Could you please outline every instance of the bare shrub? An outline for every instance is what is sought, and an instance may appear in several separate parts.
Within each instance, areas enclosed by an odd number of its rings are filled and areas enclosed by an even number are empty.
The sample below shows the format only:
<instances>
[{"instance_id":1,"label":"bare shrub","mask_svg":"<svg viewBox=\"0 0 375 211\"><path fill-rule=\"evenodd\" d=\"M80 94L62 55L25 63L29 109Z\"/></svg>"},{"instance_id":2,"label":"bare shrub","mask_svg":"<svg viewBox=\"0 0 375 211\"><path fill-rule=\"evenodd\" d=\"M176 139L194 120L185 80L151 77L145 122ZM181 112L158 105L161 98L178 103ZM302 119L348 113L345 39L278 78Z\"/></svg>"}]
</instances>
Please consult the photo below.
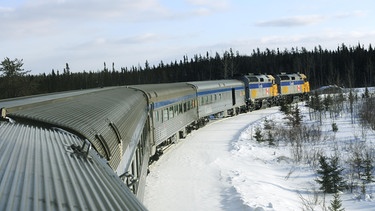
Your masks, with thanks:
<instances>
[{"instance_id":1,"label":"bare shrub","mask_svg":"<svg viewBox=\"0 0 375 211\"><path fill-rule=\"evenodd\" d=\"M319 199L320 193L315 187L311 187L314 189L305 191L308 193L306 198L299 192L298 191L298 195L301 201L302 205L301 210L306 211L311 211L316 210L317 205L318 205L323 202Z\"/></svg>"}]
</instances>

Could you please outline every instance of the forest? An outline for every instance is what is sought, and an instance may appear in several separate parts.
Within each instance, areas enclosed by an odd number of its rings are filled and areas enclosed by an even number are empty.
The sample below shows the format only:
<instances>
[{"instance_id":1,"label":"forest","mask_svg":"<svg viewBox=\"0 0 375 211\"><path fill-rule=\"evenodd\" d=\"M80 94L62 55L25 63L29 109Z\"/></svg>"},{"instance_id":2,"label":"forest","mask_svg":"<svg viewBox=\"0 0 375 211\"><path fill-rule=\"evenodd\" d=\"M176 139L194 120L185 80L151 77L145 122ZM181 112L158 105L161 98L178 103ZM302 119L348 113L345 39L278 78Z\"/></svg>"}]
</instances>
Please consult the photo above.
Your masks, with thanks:
<instances>
[{"instance_id":1,"label":"forest","mask_svg":"<svg viewBox=\"0 0 375 211\"><path fill-rule=\"evenodd\" d=\"M251 73L258 73L277 74L281 72L299 72L307 75L312 89L327 85L335 84L341 87L369 87L375 85L375 51L371 45L366 47L359 43L355 46L347 46L343 43L334 50L323 49L320 45L311 50L305 48L277 49L267 49L262 51L258 48L253 50L251 55L243 55L230 49L221 54L216 52L214 56L208 53L195 55L191 58L184 56L181 60L168 63L161 62L157 65L151 66L146 59L144 66L136 66L116 68L114 63L108 66L105 61L102 68L98 66L98 70L93 70L77 72L72 72L68 62L61 71L52 69L50 73L45 73L36 75L30 74L30 70L22 69L23 59L16 58L12 59L6 57L0 64L0 99L55 92L101 87L125 85L195 81L225 79L230 79L240 75Z\"/></svg>"}]
</instances>

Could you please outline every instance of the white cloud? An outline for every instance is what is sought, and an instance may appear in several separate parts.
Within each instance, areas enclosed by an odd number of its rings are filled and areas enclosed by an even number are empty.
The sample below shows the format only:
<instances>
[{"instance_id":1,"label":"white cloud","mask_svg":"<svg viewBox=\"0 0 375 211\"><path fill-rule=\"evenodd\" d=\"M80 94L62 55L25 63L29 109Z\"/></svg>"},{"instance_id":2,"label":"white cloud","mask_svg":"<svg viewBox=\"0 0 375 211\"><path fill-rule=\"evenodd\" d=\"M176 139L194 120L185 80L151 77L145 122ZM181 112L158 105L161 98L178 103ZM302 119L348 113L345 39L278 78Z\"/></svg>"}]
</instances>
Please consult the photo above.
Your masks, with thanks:
<instances>
[{"instance_id":1,"label":"white cloud","mask_svg":"<svg viewBox=\"0 0 375 211\"><path fill-rule=\"evenodd\" d=\"M74 36L91 36L91 33L104 33L107 31L112 33L116 31L120 32L127 28L127 24L133 24L143 22L154 22L160 20L164 20L172 16L171 12L156 0L140 0L134 1L128 0L124 1L116 0L112 1L84 0L75 1L69 0L60 1L62 0L51 1L31 1L26 4L13 9L9 8L0 8L0 27L3 31L0 34L0 39L29 39L35 37L36 39L47 36L60 36L69 39ZM117 29L110 28L117 26Z\"/></svg>"},{"instance_id":2,"label":"white cloud","mask_svg":"<svg viewBox=\"0 0 375 211\"><path fill-rule=\"evenodd\" d=\"M4 7L0 6L0 14L4 16L8 13L15 11L14 10L14 8L10 7Z\"/></svg>"},{"instance_id":3,"label":"white cloud","mask_svg":"<svg viewBox=\"0 0 375 211\"><path fill-rule=\"evenodd\" d=\"M215 8L227 8L229 6L229 2L226 0L186 0L188 3L197 6L205 6Z\"/></svg>"},{"instance_id":4,"label":"white cloud","mask_svg":"<svg viewBox=\"0 0 375 211\"><path fill-rule=\"evenodd\" d=\"M311 15L299 16L283 17L275 19L256 22L255 26L268 27L285 27L302 26L316 24L321 23L325 21L336 19L342 19L353 18L362 17L366 15L367 13L363 11L351 11L353 12L339 13L331 15Z\"/></svg>"},{"instance_id":5,"label":"white cloud","mask_svg":"<svg viewBox=\"0 0 375 211\"><path fill-rule=\"evenodd\" d=\"M363 17L367 15L368 13L365 11L356 10L356 11L349 12L336 14L337 15L333 15L334 18L340 18L338 19L344 18L348 18Z\"/></svg>"},{"instance_id":6,"label":"white cloud","mask_svg":"<svg viewBox=\"0 0 375 211\"><path fill-rule=\"evenodd\" d=\"M193 6L193 10L192 14L194 15L203 16L209 15L219 11L227 10L230 6L228 1L226 0L186 0L187 3Z\"/></svg>"},{"instance_id":7,"label":"white cloud","mask_svg":"<svg viewBox=\"0 0 375 211\"><path fill-rule=\"evenodd\" d=\"M260 21L255 24L258 26L268 26L285 27L298 26L309 25L319 23L327 19L327 17L320 15L313 15L309 16L300 16L288 17L271 20L264 21Z\"/></svg>"}]
</instances>

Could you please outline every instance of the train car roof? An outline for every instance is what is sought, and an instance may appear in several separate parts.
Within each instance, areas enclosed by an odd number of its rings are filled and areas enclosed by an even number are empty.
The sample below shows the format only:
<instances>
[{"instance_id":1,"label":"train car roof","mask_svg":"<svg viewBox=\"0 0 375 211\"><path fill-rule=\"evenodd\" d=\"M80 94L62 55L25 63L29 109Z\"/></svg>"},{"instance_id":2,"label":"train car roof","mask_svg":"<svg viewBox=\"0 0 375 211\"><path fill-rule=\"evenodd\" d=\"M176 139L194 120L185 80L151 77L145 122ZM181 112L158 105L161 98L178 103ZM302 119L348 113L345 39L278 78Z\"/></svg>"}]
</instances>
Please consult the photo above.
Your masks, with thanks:
<instances>
[{"instance_id":1,"label":"train car roof","mask_svg":"<svg viewBox=\"0 0 375 211\"><path fill-rule=\"evenodd\" d=\"M249 75L244 75L244 77L246 77L249 81L251 83L256 82L254 83L263 82L270 82L275 79L270 75L264 74L247 74Z\"/></svg>"},{"instance_id":2,"label":"train car roof","mask_svg":"<svg viewBox=\"0 0 375 211\"><path fill-rule=\"evenodd\" d=\"M296 73L279 73L281 74L277 74L276 77L279 80L301 80L306 79L306 76L304 74Z\"/></svg>"},{"instance_id":3,"label":"train car roof","mask_svg":"<svg viewBox=\"0 0 375 211\"><path fill-rule=\"evenodd\" d=\"M131 155L134 153L127 150L129 145L135 146L147 118L147 103L142 92L124 87L119 87L111 89L102 89L97 91L79 95L61 98L38 103L24 105L10 108L7 115L9 117L19 121L33 121L39 124L46 124L64 129L73 133L81 136L89 140L100 155L104 157L109 161L109 165L120 174L130 163L121 163L123 156L129 156L127 160L131 161Z\"/></svg>"},{"instance_id":4,"label":"train car roof","mask_svg":"<svg viewBox=\"0 0 375 211\"><path fill-rule=\"evenodd\" d=\"M44 94L29 96L15 98L1 99L0 102L0 108L6 108L19 107L28 105L33 104L43 103L47 101L57 100L58 99L76 96L89 93L94 92L111 89L118 87L107 87L105 88L97 88L81 90L77 90L61 92L54 93Z\"/></svg>"},{"instance_id":5,"label":"train car roof","mask_svg":"<svg viewBox=\"0 0 375 211\"><path fill-rule=\"evenodd\" d=\"M190 84L194 86L197 90L198 91L209 90L214 89L227 88L231 88L241 86L243 86L243 82L238 80L214 80L210 81L204 81L188 82L188 84Z\"/></svg>"},{"instance_id":6,"label":"train car roof","mask_svg":"<svg viewBox=\"0 0 375 211\"><path fill-rule=\"evenodd\" d=\"M74 146L81 147L84 142L84 140L72 134L57 130L15 123L4 122L0 122L0 179L0 210L147 210L135 197L131 192L113 171L109 167L104 160L99 157L94 150L89 150L88 155L80 153ZM84 152L89 148L85 148Z\"/></svg>"},{"instance_id":7,"label":"train car roof","mask_svg":"<svg viewBox=\"0 0 375 211\"><path fill-rule=\"evenodd\" d=\"M129 86L130 88L134 88L140 90L142 90L147 96L151 103L165 101L165 100L169 100L174 98L178 98L186 96L189 97L193 97L195 92L194 88L190 85L184 82L179 82L181 83L171 83L151 84L139 85Z\"/></svg>"}]
</instances>

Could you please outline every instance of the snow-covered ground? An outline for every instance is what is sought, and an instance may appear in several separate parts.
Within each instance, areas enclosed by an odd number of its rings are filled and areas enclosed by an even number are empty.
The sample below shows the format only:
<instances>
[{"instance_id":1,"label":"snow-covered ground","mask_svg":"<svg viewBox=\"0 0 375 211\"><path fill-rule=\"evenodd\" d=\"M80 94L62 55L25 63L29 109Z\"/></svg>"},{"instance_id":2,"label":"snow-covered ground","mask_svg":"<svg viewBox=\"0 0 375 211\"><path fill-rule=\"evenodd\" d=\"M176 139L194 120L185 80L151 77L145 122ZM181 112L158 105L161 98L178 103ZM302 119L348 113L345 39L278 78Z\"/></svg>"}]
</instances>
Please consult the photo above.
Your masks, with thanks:
<instances>
[{"instance_id":1,"label":"snow-covered ground","mask_svg":"<svg viewBox=\"0 0 375 211\"><path fill-rule=\"evenodd\" d=\"M315 169L305 161L295 162L293 148L290 144L280 142L275 146L271 146L266 143L258 143L254 138L256 128L263 128L266 119L274 124L285 124L284 114L279 111L279 107L273 107L210 122L207 126L193 132L186 138L171 146L158 161L151 165L146 184L146 193L144 199L145 206L152 211L181 210L247 210L251 211L318 210L323 210L329 206L332 196L319 194L319 185L314 181L317 177ZM349 154L351 143L360 140L372 145L371 140L375 137L373 131L369 130L364 131L358 124L353 124L349 114L337 117L334 121L338 127L338 132L334 134L331 127L333 120L325 117L321 128L323 134L318 143L304 145L302 154L311 156L319 152L332 153L332 148L343 154ZM342 206L346 210L375 210L375 200L372 196L374 186L369 185L366 196L360 196L360 193L346 191L341 194ZM301 103L299 107L303 115L304 123L312 125L317 124L317 119L309 119L308 108Z\"/></svg>"}]
</instances>

